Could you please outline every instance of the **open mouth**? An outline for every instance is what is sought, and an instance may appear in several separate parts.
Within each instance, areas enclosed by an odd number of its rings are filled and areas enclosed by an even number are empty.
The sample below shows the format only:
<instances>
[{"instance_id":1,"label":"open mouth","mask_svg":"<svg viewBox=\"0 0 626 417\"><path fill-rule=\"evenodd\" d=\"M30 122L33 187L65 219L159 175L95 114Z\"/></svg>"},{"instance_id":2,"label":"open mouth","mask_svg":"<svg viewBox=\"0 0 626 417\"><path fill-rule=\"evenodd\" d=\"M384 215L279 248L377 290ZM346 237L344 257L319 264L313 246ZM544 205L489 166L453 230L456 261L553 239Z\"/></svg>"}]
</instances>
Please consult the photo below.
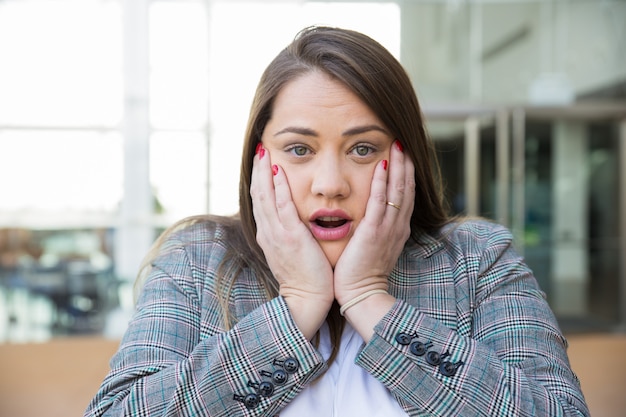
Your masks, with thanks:
<instances>
[{"instance_id":1,"label":"open mouth","mask_svg":"<svg viewBox=\"0 0 626 417\"><path fill-rule=\"evenodd\" d=\"M335 228L340 227L347 223L347 220L339 217L323 216L324 217L319 217L315 219L315 223L319 226L325 228Z\"/></svg>"},{"instance_id":2,"label":"open mouth","mask_svg":"<svg viewBox=\"0 0 626 417\"><path fill-rule=\"evenodd\" d=\"M352 229L352 220L347 213L339 209L334 210L326 209L320 209L310 217L310 226L313 236L320 241L336 241L344 239L348 237Z\"/></svg>"}]
</instances>

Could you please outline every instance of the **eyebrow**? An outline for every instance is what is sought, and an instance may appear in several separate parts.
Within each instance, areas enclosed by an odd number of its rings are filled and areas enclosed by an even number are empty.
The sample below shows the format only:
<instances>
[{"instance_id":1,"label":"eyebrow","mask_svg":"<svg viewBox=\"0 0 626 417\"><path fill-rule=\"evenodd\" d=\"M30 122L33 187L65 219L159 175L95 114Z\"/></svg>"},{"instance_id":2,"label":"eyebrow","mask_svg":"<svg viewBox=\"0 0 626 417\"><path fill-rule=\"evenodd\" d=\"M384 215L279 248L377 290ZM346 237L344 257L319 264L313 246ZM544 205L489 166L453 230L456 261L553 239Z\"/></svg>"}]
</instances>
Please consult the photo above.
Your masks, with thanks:
<instances>
[{"instance_id":1,"label":"eyebrow","mask_svg":"<svg viewBox=\"0 0 626 417\"><path fill-rule=\"evenodd\" d=\"M363 126L358 126L347 130L342 133L342 136L353 136L372 131L378 131L383 133L389 135L389 132L385 129L377 125L365 125ZM305 136L310 136L315 137L319 136L317 132L312 129L303 127L287 127L274 134L274 137L287 133L293 133Z\"/></svg>"}]
</instances>

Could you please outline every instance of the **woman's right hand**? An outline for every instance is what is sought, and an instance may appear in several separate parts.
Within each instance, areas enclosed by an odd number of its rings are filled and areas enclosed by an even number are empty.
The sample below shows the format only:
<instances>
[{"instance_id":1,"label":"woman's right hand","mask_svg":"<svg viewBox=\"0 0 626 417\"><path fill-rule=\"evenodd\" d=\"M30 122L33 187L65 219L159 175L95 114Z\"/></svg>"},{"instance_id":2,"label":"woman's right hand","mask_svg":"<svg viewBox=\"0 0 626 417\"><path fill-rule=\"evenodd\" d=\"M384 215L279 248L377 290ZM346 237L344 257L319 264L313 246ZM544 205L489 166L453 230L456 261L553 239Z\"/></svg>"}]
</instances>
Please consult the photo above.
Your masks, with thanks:
<instances>
[{"instance_id":1,"label":"woman's right hand","mask_svg":"<svg viewBox=\"0 0 626 417\"><path fill-rule=\"evenodd\" d=\"M300 219L292 199L286 175L280 167L271 165L269 152L261 146L254 159L250 191L257 230L256 239L264 253L269 266L280 287L280 293L284 298L296 323L304 335L310 340L322 325L334 300L333 279L333 270L326 256L306 225Z\"/></svg>"}]
</instances>

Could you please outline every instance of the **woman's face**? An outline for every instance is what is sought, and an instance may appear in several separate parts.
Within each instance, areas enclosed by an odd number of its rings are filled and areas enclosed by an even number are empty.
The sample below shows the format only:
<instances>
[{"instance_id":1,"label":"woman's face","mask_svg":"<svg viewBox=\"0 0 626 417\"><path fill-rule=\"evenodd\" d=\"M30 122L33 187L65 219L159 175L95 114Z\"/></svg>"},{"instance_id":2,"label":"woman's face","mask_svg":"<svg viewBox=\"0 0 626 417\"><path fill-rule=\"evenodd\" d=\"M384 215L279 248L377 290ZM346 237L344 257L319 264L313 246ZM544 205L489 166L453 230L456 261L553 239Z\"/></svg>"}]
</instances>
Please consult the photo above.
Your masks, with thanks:
<instances>
[{"instance_id":1,"label":"woman's face","mask_svg":"<svg viewBox=\"0 0 626 417\"><path fill-rule=\"evenodd\" d=\"M262 137L263 146L269 151L272 163L281 166L288 179L293 201L301 220L307 225L333 267L364 216L375 166L383 159L388 160L391 145L394 139L378 117L357 96L341 83L320 72L310 72L286 84L275 100L271 117L264 130Z\"/></svg>"}]
</instances>

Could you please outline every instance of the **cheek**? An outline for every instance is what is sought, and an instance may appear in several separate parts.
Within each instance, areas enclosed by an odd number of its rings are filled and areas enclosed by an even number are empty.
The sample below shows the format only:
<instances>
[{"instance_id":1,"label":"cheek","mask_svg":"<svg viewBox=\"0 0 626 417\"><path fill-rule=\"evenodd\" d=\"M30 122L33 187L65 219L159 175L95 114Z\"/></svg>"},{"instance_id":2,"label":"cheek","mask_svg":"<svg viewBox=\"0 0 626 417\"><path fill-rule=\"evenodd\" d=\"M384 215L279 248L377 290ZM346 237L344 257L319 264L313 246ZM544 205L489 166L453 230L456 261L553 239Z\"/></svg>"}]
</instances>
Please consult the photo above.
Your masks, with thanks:
<instances>
[{"instance_id":1,"label":"cheek","mask_svg":"<svg viewBox=\"0 0 626 417\"><path fill-rule=\"evenodd\" d=\"M374 169L374 168L367 170L360 170L353 178L351 186L351 192L352 208L354 216L354 220L359 221L365 214L366 208L370 195Z\"/></svg>"},{"instance_id":2,"label":"cheek","mask_svg":"<svg viewBox=\"0 0 626 417\"><path fill-rule=\"evenodd\" d=\"M287 166L283 168L288 181L291 197L301 219L308 221L305 208L306 208L306 199L309 194L310 188L310 180L307 175L299 170L295 170Z\"/></svg>"}]
</instances>

